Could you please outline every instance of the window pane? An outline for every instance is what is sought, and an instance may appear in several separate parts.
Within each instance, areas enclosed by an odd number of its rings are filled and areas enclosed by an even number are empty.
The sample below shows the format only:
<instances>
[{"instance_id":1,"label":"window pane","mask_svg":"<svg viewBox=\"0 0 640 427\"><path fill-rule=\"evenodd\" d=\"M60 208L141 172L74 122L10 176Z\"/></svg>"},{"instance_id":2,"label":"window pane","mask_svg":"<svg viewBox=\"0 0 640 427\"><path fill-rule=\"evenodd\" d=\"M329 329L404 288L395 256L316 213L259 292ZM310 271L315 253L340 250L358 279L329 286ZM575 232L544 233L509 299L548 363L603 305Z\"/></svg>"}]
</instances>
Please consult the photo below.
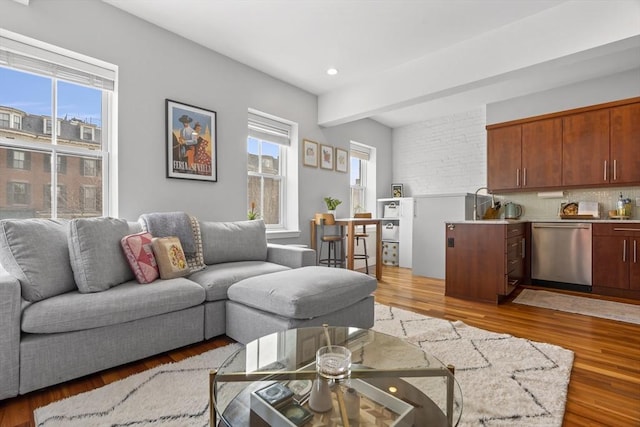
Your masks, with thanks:
<instances>
[{"instance_id":1,"label":"window pane","mask_svg":"<svg viewBox=\"0 0 640 427\"><path fill-rule=\"evenodd\" d=\"M58 202L57 217L62 218L93 217L102 216L102 164L101 160L92 158L86 158L68 155L61 156L58 165L65 164L64 171L59 170L57 176L58 188L65 188L65 194L58 195Z\"/></svg>"},{"instance_id":2,"label":"window pane","mask_svg":"<svg viewBox=\"0 0 640 427\"><path fill-rule=\"evenodd\" d=\"M248 171L253 172L259 172L259 154L260 146L259 141L254 138L249 137L248 140Z\"/></svg>"},{"instance_id":3,"label":"window pane","mask_svg":"<svg viewBox=\"0 0 640 427\"><path fill-rule=\"evenodd\" d=\"M268 178L264 178L264 207L262 216L266 225L272 224L276 225L280 223L280 221L281 189L280 180Z\"/></svg>"},{"instance_id":4,"label":"window pane","mask_svg":"<svg viewBox=\"0 0 640 427\"><path fill-rule=\"evenodd\" d=\"M358 185L362 185L361 180L361 160L357 158L351 156L350 182L350 186Z\"/></svg>"},{"instance_id":5,"label":"window pane","mask_svg":"<svg viewBox=\"0 0 640 427\"><path fill-rule=\"evenodd\" d=\"M0 67L0 136L9 137L21 141L38 141L42 142L45 134L44 119L50 118L52 113L51 88L51 79ZM22 130L27 132L19 132Z\"/></svg>"},{"instance_id":6,"label":"window pane","mask_svg":"<svg viewBox=\"0 0 640 427\"><path fill-rule=\"evenodd\" d=\"M97 150L101 149L102 92L96 89L60 81L58 83L57 101L58 125L60 126L58 144L63 145L82 146L86 148Z\"/></svg>"},{"instance_id":7,"label":"window pane","mask_svg":"<svg viewBox=\"0 0 640 427\"><path fill-rule=\"evenodd\" d=\"M262 147L262 171L263 173L276 175L280 173L280 145L264 141L263 140Z\"/></svg>"},{"instance_id":8,"label":"window pane","mask_svg":"<svg viewBox=\"0 0 640 427\"><path fill-rule=\"evenodd\" d=\"M19 150L0 147L0 218L26 218L40 216L44 202L40 189L44 183L49 183L49 174L44 172L43 163L47 161L45 154L26 150Z\"/></svg>"},{"instance_id":9,"label":"window pane","mask_svg":"<svg viewBox=\"0 0 640 427\"><path fill-rule=\"evenodd\" d=\"M262 218L261 212L263 211L261 201L261 178L256 176L249 176L248 181L248 198L247 202L248 210L252 210L252 202L255 206L254 211L257 215L255 219ZM248 219L253 219L251 218L248 217Z\"/></svg>"}]
</instances>

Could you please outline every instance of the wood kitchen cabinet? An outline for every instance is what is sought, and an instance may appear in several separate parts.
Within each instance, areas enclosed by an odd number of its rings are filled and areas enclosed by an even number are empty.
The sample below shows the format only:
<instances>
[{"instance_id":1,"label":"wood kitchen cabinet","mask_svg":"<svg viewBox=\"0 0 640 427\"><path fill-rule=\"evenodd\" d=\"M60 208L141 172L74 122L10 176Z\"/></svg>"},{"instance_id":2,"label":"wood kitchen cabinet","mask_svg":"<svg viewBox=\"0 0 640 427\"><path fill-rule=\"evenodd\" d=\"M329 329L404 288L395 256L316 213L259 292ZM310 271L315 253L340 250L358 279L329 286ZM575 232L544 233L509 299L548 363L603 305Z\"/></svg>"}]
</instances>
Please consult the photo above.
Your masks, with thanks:
<instances>
[{"instance_id":1,"label":"wood kitchen cabinet","mask_svg":"<svg viewBox=\"0 0 640 427\"><path fill-rule=\"evenodd\" d=\"M487 181L490 192L501 192L548 189L558 189L623 185L640 185L640 97L623 100L497 124L487 125Z\"/></svg>"},{"instance_id":2,"label":"wood kitchen cabinet","mask_svg":"<svg viewBox=\"0 0 640 427\"><path fill-rule=\"evenodd\" d=\"M636 184L640 183L640 103L611 108L610 113L610 171L609 175L611 183L620 184Z\"/></svg>"},{"instance_id":3,"label":"wood kitchen cabinet","mask_svg":"<svg viewBox=\"0 0 640 427\"><path fill-rule=\"evenodd\" d=\"M488 157L488 186L491 191L519 189L540 189L560 186L562 182L562 119L556 118L535 121L518 125L488 129L487 149Z\"/></svg>"},{"instance_id":4,"label":"wood kitchen cabinet","mask_svg":"<svg viewBox=\"0 0 640 427\"><path fill-rule=\"evenodd\" d=\"M525 229L525 223L503 224L469 223L450 223L446 225L446 258L445 295L470 300L497 303L505 296L509 295L516 287L524 281L525 271L524 233Z\"/></svg>"},{"instance_id":5,"label":"wood kitchen cabinet","mask_svg":"<svg viewBox=\"0 0 640 427\"><path fill-rule=\"evenodd\" d=\"M590 185L597 185L606 183L608 178L609 144L609 109L604 109L571 115L563 118L562 173L562 184L567 186Z\"/></svg>"},{"instance_id":6,"label":"wood kitchen cabinet","mask_svg":"<svg viewBox=\"0 0 640 427\"><path fill-rule=\"evenodd\" d=\"M593 293L600 294L634 298L640 298L640 223L621 223L593 224L592 256L593 262Z\"/></svg>"}]
</instances>

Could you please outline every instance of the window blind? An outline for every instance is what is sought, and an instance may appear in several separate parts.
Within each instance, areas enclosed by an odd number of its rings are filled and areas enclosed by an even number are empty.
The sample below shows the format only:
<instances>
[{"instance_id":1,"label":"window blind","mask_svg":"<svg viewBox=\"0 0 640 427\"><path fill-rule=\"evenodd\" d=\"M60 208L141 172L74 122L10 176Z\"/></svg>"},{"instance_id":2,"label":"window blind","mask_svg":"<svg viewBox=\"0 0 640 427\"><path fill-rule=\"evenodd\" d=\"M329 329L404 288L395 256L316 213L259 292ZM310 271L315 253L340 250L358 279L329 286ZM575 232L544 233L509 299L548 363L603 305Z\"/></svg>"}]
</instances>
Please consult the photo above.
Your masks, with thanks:
<instances>
[{"instance_id":1,"label":"window blind","mask_svg":"<svg viewBox=\"0 0 640 427\"><path fill-rule=\"evenodd\" d=\"M79 58L48 50L0 34L0 65L36 74L53 77L70 82L107 90L114 90L115 86L116 71L106 66L101 66L98 61L94 62L89 62Z\"/></svg>"},{"instance_id":2,"label":"window blind","mask_svg":"<svg viewBox=\"0 0 640 427\"><path fill-rule=\"evenodd\" d=\"M354 157L363 160L368 161L370 158L370 150L365 147L356 146L352 145L351 148L351 154L350 152L351 157Z\"/></svg>"},{"instance_id":3,"label":"window blind","mask_svg":"<svg viewBox=\"0 0 640 427\"><path fill-rule=\"evenodd\" d=\"M249 113L248 124L249 136L283 145L290 145L291 126L285 123L270 119L253 113Z\"/></svg>"}]
</instances>

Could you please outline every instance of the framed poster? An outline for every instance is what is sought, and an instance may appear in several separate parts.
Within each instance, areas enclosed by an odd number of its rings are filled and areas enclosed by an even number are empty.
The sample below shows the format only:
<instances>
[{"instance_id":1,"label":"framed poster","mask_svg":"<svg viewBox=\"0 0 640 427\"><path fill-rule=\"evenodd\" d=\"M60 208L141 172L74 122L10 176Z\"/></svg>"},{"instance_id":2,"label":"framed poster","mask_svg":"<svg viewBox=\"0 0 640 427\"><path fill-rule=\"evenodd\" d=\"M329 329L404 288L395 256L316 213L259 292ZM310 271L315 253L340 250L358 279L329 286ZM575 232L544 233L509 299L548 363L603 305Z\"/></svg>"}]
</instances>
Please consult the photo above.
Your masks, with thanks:
<instances>
[{"instance_id":1,"label":"framed poster","mask_svg":"<svg viewBox=\"0 0 640 427\"><path fill-rule=\"evenodd\" d=\"M320 145L320 167L324 169L328 169L333 170L334 168L334 155L332 146L324 145Z\"/></svg>"},{"instance_id":2,"label":"framed poster","mask_svg":"<svg viewBox=\"0 0 640 427\"><path fill-rule=\"evenodd\" d=\"M318 167L318 143L308 140L303 140L303 163L305 166Z\"/></svg>"},{"instance_id":3,"label":"framed poster","mask_svg":"<svg viewBox=\"0 0 640 427\"><path fill-rule=\"evenodd\" d=\"M392 197L395 198L402 198L403 196L403 184L392 184Z\"/></svg>"},{"instance_id":4,"label":"framed poster","mask_svg":"<svg viewBox=\"0 0 640 427\"><path fill-rule=\"evenodd\" d=\"M335 152L335 167L336 171L347 173L348 171L348 166L349 160L347 151L336 147Z\"/></svg>"},{"instance_id":5,"label":"framed poster","mask_svg":"<svg viewBox=\"0 0 640 427\"><path fill-rule=\"evenodd\" d=\"M198 107L166 99L166 136L167 158L167 178L174 178L217 182L217 133L216 112Z\"/></svg>"}]
</instances>

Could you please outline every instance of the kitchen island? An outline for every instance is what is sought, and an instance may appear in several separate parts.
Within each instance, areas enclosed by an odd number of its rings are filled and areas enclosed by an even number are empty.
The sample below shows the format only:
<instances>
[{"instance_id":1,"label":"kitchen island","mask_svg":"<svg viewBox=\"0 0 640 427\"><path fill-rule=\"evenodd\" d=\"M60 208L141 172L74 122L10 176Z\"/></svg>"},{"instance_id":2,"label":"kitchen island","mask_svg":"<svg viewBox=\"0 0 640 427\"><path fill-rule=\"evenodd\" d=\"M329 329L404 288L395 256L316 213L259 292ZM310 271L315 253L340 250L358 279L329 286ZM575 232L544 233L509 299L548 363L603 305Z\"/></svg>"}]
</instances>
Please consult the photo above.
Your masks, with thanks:
<instances>
[{"instance_id":1,"label":"kitchen island","mask_svg":"<svg viewBox=\"0 0 640 427\"><path fill-rule=\"evenodd\" d=\"M446 262L445 295L458 298L495 303L502 301L520 284L531 284L531 224L539 222L555 222L560 223L587 222L592 225L592 284L587 291L595 294L640 299L640 220L598 219L564 219L554 218L539 220L478 220L452 221L444 224L446 232Z\"/></svg>"}]
</instances>

